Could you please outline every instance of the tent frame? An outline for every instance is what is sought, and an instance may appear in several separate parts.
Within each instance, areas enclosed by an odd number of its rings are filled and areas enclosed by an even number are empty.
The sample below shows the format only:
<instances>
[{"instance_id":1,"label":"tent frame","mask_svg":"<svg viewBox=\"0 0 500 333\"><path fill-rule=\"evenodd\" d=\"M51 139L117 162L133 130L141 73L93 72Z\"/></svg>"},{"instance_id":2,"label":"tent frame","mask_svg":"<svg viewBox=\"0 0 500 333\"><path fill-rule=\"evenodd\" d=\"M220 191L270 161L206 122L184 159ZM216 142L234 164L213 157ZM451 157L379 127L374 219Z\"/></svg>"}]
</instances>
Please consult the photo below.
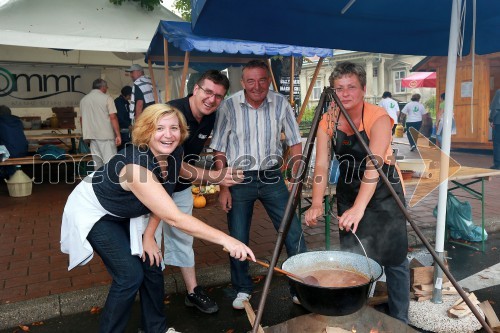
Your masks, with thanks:
<instances>
[{"instance_id":1,"label":"tent frame","mask_svg":"<svg viewBox=\"0 0 500 333\"><path fill-rule=\"evenodd\" d=\"M152 63L155 61L164 63L165 79L165 102L170 101L170 92L168 88L168 80L169 70L168 65L170 61L175 62L183 62L183 68L180 88L179 89L179 94L180 98L184 97L184 83L187 77L188 70L190 61L202 63L236 63L245 64L256 58L253 57L240 57L228 58L206 57L192 57L189 51L185 51L185 54L183 58L178 56L168 56L168 40L163 37L164 51L163 57L154 56L150 55L148 58L148 64L149 70L152 80L155 102L158 103L157 89L152 68ZM315 70L314 75L308 87L308 89L296 121L300 124L300 123L304 113L322 64L324 59L322 56L319 60ZM279 91L278 90L274 75L271 69L270 59L267 59L268 65L271 75L273 86L275 91ZM291 79L290 86L290 102L292 105L294 96L293 89L293 79ZM292 78L294 77L294 57L292 54L290 76Z\"/></svg>"}]
</instances>

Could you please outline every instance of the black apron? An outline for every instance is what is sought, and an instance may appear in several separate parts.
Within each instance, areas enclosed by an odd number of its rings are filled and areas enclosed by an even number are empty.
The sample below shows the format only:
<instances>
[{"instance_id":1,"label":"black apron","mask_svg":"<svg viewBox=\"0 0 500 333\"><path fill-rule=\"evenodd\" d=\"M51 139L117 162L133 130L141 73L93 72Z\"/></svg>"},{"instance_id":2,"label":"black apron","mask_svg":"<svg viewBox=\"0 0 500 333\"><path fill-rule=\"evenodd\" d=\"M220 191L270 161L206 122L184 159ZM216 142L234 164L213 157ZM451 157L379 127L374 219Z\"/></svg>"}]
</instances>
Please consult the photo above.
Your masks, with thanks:
<instances>
[{"instance_id":1,"label":"black apron","mask_svg":"<svg viewBox=\"0 0 500 333\"><path fill-rule=\"evenodd\" d=\"M406 258L408 246L406 223L406 218L399 208L395 200L381 179L379 179L373 196L365 209L364 215L360 222L356 233L363 244L368 256L384 266L392 266L399 265ZM337 207L339 216L352 207L358 194L368 158L355 134L349 135L337 129L337 135L332 146L340 163L340 174L337 186ZM350 232L339 230L341 249L352 252L364 254L355 236ZM402 202L405 203L401 181L395 167L384 163L383 170ZM369 140L364 129L360 134L369 146ZM364 114L363 109L362 122Z\"/></svg>"}]
</instances>

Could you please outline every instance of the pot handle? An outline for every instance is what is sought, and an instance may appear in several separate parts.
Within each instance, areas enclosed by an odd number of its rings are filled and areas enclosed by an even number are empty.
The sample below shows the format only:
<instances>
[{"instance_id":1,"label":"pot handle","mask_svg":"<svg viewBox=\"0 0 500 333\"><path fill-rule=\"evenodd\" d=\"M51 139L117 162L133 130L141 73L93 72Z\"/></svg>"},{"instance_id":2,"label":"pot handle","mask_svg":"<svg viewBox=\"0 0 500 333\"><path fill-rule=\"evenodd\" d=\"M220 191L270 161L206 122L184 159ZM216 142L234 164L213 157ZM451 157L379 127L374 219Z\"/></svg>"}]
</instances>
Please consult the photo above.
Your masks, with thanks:
<instances>
[{"instance_id":1,"label":"pot handle","mask_svg":"<svg viewBox=\"0 0 500 333\"><path fill-rule=\"evenodd\" d=\"M358 241L365 255L365 256L369 270L370 274L370 280L373 281L374 279L373 272L372 274L371 266L368 259L367 254L364 247L362 243L358 237L355 232L352 232L352 233Z\"/></svg>"}]
</instances>

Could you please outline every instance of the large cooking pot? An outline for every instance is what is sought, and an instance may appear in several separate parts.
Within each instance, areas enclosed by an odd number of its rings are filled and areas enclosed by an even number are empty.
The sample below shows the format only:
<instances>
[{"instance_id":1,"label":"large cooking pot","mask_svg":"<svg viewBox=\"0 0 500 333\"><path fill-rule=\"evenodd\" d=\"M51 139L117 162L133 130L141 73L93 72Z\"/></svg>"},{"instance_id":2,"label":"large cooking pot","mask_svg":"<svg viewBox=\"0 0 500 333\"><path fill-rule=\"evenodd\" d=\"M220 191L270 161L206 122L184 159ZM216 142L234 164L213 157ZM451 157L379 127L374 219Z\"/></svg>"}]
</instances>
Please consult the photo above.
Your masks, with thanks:
<instances>
[{"instance_id":1,"label":"large cooking pot","mask_svg":"<svg viewBox=\"0 0 500 333\"><path fill-rule=\"evenodd\" d=\"M296 255L289 258L282 264L282 269L303 277L309 275L310 271L333 269L338 269L349 270L366 276L370 281L364 284L350 287L327 287L308 285L289 277L291 284L296 290L298 298L304 308L314 313L330 316L341 316L350 314L356 312L364 306L367 300L369 292L373 283L381 277L382 273L382 266L375 261L362 255L340 251L313 251Z\"/></svg>"}]
</instances>

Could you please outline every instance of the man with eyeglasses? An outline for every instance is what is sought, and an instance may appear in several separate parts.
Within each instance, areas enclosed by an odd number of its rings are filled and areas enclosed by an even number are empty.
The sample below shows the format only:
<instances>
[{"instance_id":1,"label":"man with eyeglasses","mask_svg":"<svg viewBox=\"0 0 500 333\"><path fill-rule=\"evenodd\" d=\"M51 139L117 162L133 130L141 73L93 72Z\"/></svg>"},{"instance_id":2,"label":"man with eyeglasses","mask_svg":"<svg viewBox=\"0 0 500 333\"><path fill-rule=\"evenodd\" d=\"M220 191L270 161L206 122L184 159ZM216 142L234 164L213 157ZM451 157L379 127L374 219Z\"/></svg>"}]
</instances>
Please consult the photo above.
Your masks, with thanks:
<instances>
[{"instance_id":1,"label":"man with eyeglasses","mask_svg":"<svg viewBox=\"0 0 500 333\"><path fill-rule=\"evenodd\" d=\"M184 152L184 162L192 164L197 161L214 126L215 120L215 113L230 86L228 78L218 70L209 70L201 75L194 87L192 94L180 99L173 100L167 103L181 111L185 116L189 129L189 136L183 144ZM197 285L195 270L194 252L192 247L193 237L162 222L164 235L164 264L180 267L187 291L187 295L185 299L185 306L194 307L205 313L214 313L218 311L218 305L205 292L202 287ZM192 214L193 204L193 197L191 191L191 181L180 178L175 188L172 198L179 209L186 214Z\"/></svg>"},{"instance_id":2,"label":"man with eyeglasses","mask_svg":"<svg viewBox=\"0 0 500 333\"><path fill-rule=\"evenodd\" d=\"M226 166L243 169L245 178L243 182L230 188L221 186L219 201L222 207L227 213L229 231L232 236L248 245L252 216L255 201L260 199L276 230L279 228L289 196L280 168L283 159L281 139L281 132L285 133L286 143L290 148L292 174L296 175L298 163L293 163L300 159L302 152L301 136L293 110L286 97L269 89L271 82L270 69L264 61L252 60L243 67L241 83L244 89L232 95L222 103L219 109L210 148L215 149L216 168L221 169ZM236 296L232 304L234 309L244 309L244 301L249 300L253 289L253 283L248 271L248 262L238 262L230 259L231 273L231 280ZM307 251L300 223L295 214L284 243L289 256ZM299 302L292 289L292 299L295 304Z\"/></svg>"}]
</instances>

